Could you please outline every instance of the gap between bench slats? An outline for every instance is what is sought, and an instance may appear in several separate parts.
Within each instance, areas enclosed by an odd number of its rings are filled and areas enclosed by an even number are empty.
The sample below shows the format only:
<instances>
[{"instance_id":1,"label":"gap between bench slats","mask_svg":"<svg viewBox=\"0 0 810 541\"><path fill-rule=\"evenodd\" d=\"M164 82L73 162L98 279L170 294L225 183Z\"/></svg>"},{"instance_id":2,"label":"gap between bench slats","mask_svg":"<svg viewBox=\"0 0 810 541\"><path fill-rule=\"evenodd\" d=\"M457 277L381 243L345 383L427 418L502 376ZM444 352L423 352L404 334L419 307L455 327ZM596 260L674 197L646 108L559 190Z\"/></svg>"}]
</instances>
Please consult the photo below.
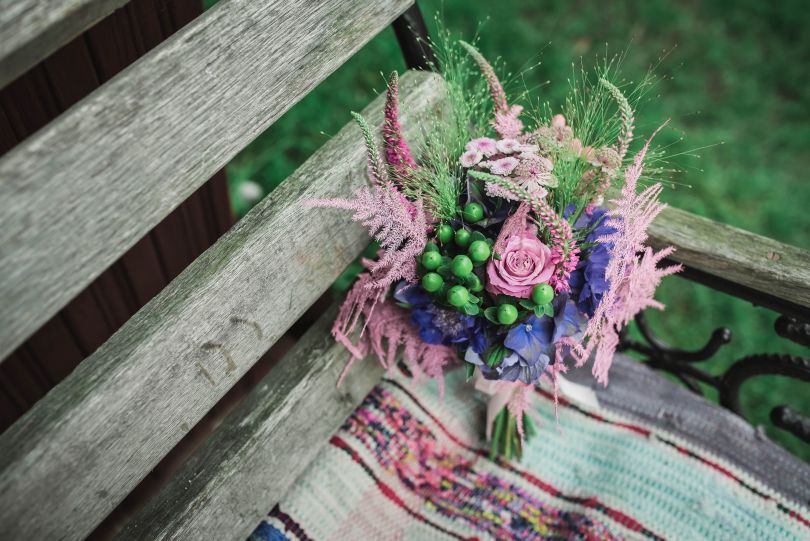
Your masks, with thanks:
<instances>
[{"instance_id":1,"label":"gap between bench slats","mask_svg":"<svg viewBox=\"0 0 810 541\"><path fill-rule=\"evenodd\" d=\"M293 1L226 0L201 16L0 160L0 299L0 356L1 360L194 191L202 183L411 4L408 0Z\"/></svg>"},{"instance_id":2,"label":"gap between bench slats","mask_svg":"<svg viewBox=\"0 0 810 541\"><path fill-rule=\"evenodd\" d=\"M37 0L0 0L0 87L3 87L66 43L118 8L127 3L128 0L62 0L58 2Z\"/></svg>"},{"instance_id":3,"label":"gap between bench slats","mask_svg":"<svg viewBox=\"0 0 810 541\"><path fill-rule=\"evenodd\" d=\"M366 182L366 160L359 130L353 124L341 130L278 188L129 321L126 325L0 438L0 529L8 538L83 538L104 518L332 282L368 243L365 230L349 221L345 212L303 208L302 202L308 198L346 196ZM415 137L419 132L416 114L436 114L443 88L439 75L409 72L401 81L402 121L407 136ZM382 96L364 111L373 126L382 124Z\"/></svg>"},{"instance_id":4,"label":"gap between bench slats","mask_svg":"<svg viewBox=\"0 0 810 541\"><path fill-rule=\"evenodd\" d=\"M338 389L335 383L349 356L345 348L335 343L329 332L337 310L331 310L321 317L282 360L226 419L218 429L175 475L161 493L141 511L118 537L124 539L245 539L281 498L333 433L380 379L384 369L374 360L368 359L358 364Z\"/></svg>"}]
</instances>

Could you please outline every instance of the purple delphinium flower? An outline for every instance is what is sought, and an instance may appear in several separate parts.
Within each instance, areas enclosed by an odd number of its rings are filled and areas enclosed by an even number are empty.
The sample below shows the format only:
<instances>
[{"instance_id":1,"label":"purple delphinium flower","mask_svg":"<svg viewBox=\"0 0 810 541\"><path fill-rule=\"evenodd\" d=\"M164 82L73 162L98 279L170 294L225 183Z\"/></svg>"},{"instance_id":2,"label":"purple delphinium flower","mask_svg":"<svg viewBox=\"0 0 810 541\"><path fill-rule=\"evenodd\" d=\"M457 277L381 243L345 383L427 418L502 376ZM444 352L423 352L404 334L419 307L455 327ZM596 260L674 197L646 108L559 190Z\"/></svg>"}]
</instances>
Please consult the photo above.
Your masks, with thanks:
<instances>
[{"instance_id":1,"label":"purple delphinium flower","mask_svg":"<svg viewBox=\"0 0 810 541\"><path fill-rule=\"evenodd\" d=\"M605 277L605 271L610 259L609 253L610 243L601 243L596 240L615 231L605 223L607 209L601 207L582 214L575 225L577 229L587 228L592 230L584 239L584 243L595 243L584 251L576 269L572 273L569 279L569 284L572 289L572 296L576 301L579 309L591 317L602 298L603 294L608 290L609 284Z\"/></svg>"}]
</instances>

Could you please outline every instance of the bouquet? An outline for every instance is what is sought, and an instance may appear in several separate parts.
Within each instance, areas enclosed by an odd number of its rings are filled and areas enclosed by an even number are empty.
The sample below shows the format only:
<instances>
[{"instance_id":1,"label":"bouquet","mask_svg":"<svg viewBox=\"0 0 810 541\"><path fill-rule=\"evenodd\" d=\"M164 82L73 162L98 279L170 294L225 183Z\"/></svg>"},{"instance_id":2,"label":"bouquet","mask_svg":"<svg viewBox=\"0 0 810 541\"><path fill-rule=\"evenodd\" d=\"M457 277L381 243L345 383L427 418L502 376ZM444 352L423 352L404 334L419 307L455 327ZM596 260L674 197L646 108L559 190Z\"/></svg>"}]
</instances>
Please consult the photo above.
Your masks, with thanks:
<instances>
[{"instance_id":1,"label":"bouquet","mask_svg":"<svg viewBox=\"0 0 810 541\"><path fill-rule=\"evenodd\" d=\"M642 309L663 307L652 298L661 278L680 269L657 266L673 249L657 251L645 246L647 226L664 207L658 200L662 184L639 185L651 138L632 159L628 155L634 128L634 108L620 89L607 78L608 69L592 84L586 80L567 102L565 114L538 111L526 116L521 105L511 104L492 66L472 45L457 41L448 48L442 61L447 95L446 111L423 127L424 142L412 148L403 138L399 122L397 73L389 78L380 153L365 119L353 112L365 138L371 186L360 189L352 199L310 200L309 205L349 210L379 244L377 259L362 261L366 271L360 275L341 306L331 334L353 354L340 379L356 360L372 354L388 369L401 358L413 378L437 378L441 387L444 370L462 364L476 388L490 396L485 434L491 443L491 457L520 458L524 442L538 431L530 413L533 388L544 378L555 387L568 362L580 366L592 359L594 378L605 385L621 329Z\"/></svg>"}]
</instances>

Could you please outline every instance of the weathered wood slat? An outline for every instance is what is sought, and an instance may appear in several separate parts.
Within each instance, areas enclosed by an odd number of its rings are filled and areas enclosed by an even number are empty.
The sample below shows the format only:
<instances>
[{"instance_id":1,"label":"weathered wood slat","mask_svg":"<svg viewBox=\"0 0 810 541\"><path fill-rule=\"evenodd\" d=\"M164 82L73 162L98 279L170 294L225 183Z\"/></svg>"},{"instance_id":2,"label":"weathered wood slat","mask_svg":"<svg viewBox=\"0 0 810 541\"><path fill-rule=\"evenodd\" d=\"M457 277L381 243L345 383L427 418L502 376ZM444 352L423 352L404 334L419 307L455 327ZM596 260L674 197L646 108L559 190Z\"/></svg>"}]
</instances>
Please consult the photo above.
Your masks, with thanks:
<instances>
[{"instance_id":1,"label":"weathered wood slat","mask_svg":"<svg viewBox=\"0 0 810 541\"><path fill-rule=\"evenodd\" d=\"M0 87L4 86L44 59L57 49L119 7L125 4L129 0L60 0L56 1L28 0L0 0Z\"/></svg>"},{"instance_id":2,"label":"weathered wood slat","mask_svg":"<svg viewBox=\"0 0 810 541\"><path fill-rule=\"evenodd\" d=\"M349 355L345 348L335 343L328 331L335 315L334 309L322 317L230 416L217 431L172 479L170 483L118 536L123 539L246 539L261 520L280 499L336 429L380 379L384 371L377 361L368 360L351 372L339 389L334 385Z\"/></svg>"},{"instance_id":3,"label":"weathered wood slat","mask_svg":"<svg viewBox=\"0 0 810 541\"><path fill-rule=\"evenodd\" d=\"M670 245L675 247L677 251L671 258L690 267L801 306L810 308L810 252L778 241L723 224L675 208L666 208L650 227L650 244L657 248Z\"/></svg>"},{"instance_id":4,"label":"weathered wood slat","mask_svg":"<svg viewBox=\"0 0 810 541\"><path fill-rule=\"evenodd\" d=\"M224 0L0 160L0 299L0 360L114 261L263 130L410 5L411 0L339 1Z\"/></svg>"},{"instance_id":5,"label":"weathered wood slat","mask_svg":"<svg viewBox=\"0 0 810 541\"><path fill-rule=\"evenodd\" d=\"M185 271L0 438L0 529L9 539L80 538L86 535L160 460L332 282L368 242L365 232L342 212L303 208L302 202L308 198L346 196L365 182L365 159L360 134L354 125L342 130ZM403 126L412 137L419 133L416 114L434 114L443 89L439 75L411 72L402 78ZM374 126L382 123L382 98L378 98L365 112Z\"/></svg>"}]
</instances>

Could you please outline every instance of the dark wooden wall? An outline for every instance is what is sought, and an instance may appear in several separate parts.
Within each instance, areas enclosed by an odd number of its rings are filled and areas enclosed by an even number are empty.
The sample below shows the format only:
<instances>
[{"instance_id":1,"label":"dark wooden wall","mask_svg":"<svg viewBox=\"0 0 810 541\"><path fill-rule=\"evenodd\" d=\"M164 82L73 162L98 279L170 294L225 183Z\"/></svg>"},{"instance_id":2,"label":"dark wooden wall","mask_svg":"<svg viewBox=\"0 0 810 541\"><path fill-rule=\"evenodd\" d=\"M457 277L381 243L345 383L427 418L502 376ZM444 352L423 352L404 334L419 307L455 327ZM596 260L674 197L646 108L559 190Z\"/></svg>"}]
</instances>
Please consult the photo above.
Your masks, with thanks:
<instances>
[{"instance_id":1,"label":"dark wooden wall","mask_svg":"<svg viewBox=\"0 0 810 541\"><path fill-rule=\"evenodd\" d=\"M232 222L225 175L223 170L212 178L133 247L27 341L0 364L0 432L9 426L51 388L69 374L78 363L96 349L141 307L229 228ZM0 155L4 154L193 19L202 12L202 0L132 0L0 91Z\"/></svg>"}]
</instances>

